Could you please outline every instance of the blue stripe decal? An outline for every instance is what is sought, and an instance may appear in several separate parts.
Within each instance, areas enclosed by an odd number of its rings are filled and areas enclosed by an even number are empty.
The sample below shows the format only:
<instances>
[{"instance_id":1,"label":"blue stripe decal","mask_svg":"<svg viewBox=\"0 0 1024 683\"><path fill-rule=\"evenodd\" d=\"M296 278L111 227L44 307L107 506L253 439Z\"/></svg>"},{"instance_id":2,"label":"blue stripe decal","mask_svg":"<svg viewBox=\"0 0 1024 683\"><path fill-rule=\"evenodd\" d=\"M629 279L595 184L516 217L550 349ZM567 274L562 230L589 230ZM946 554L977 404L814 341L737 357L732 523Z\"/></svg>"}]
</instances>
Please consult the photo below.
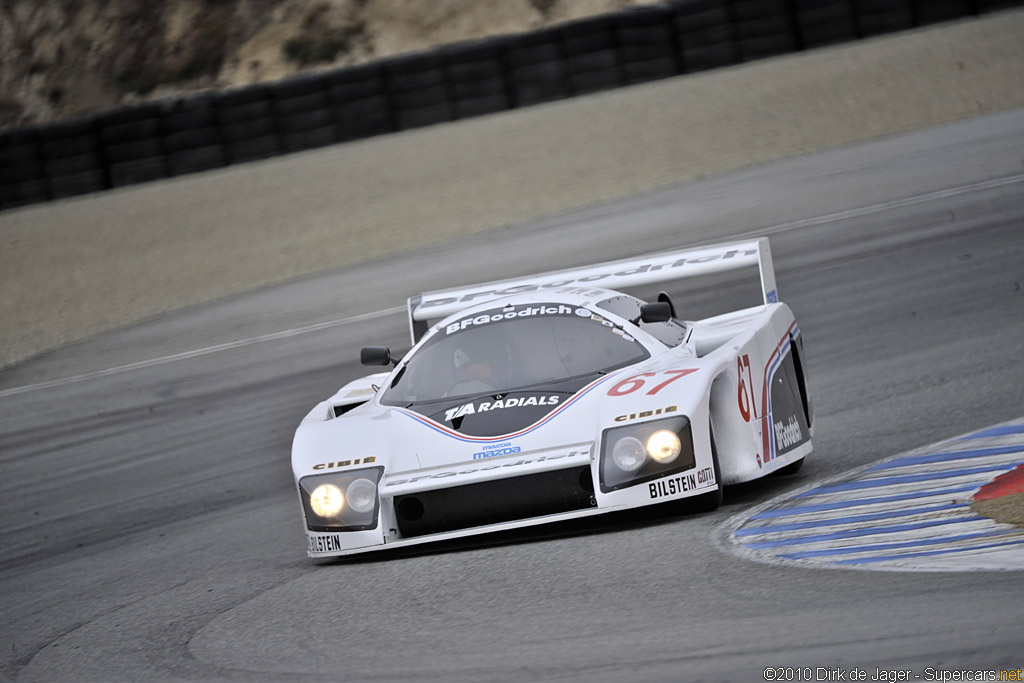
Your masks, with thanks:
<instances>
[{"instance_id":1,"label":"blue stripe decal","mask_svg":"<svg viewBox=\"0 0 1024 683\"><path fill-rule=\"evenodd\" d=\"M956 524L988 519L980 516L972 516L953 519L869 528L840 531L831 533L743 544L749 549L759 549L793 545L798 545L860 537L919 530L952 524Z\"/></svg>"},{"instance_id":2,"label":"blue stripe decal","mask_svg":"<svg viewBox=\"0 0 1024 683\"><path fill-rule=\"evenodd\" d=\"M734 535L738 537L760 534L833 526L916 515L968 507L969 503L959 503L917 508L897 510L812 521L744 528L736 531Z\"/></svg>"},{"instance_id":3,"label":"blue stripe decal","mask_svg":"<svg viewBox=\"0 0 1024 683\"><path fill-rule=\"evenodd\" d=\"M866 558L858 558L843 560L838 560L833 564L863 564L889 560L893 560L908 559L918 557L932 556L986 549L1015 545L1019 545L1024 543L1024 539L973 546L944 549L935 550L912 553Z\"/></svg>"},{"instance_id":4,"label":"blue stripe decal","mask_svg":"<svg viewBox=\"0 0 1024 683\"><path fill-rule=\"evenodd\" d=\"M1024 444L1015 446L980 449L922 455L899 458L870 467L865 472L915 465L949 461L963 459L979 458L988 456L1024 452Z\"/></svg>"},{"instance_id":5,"label":"blue stripe decal","mask_svg":"<svg viewBox=\"0 0 1024 683\"><path fill-rule=\"evenodd\" d=\"M1009 463L1000 465L954 470L949 470L931 473L912 474L866 480L860 480L819 487L794 496L794 498L798 498L836 492L888 486L892 485L958 477L997 471L1007 471L1016 467L1019 463Z\"/></svg>"},{"instance_id":6,"label":"blue stripe decal","mask_svg":"<svg viewBox=\"0 0 1024 683\"><path fill-rule=\"evenodd\" d=\"M1024 424L1018 424L1014 425L1009 425L988 429L958 438L957 440L966 440L1013 434L1017 434L1024 433Z\"/></svg>"},{"instance_id":7,"label":"blue stripe decal","mask_svg":"<svg viewBox=\"0 0 1024 683\"><path fill-rule=\"evenodd\" d=\"M789 349L792 343L791 339L787 334L785 346L779 347L777 357L771 364L767 374L768 390L767 396L768 406L767 414L769 430L770 453L771 457L764 464L773 461L778 457L776 443L775 445L774 431L771 427L773 423L771 393L772 382L776 368L780 365L784 355Z\"/></svg>"},{"instance_id":8,"label":"blue stripe decal","mask_svg":"<svg viewBox=\"0 0 1024 683\"><path fill-rule=\"evenodd\" d=\"M751 517L751 520L789 516L795 514L800 514L862 506L867 505L934 496L939 495L952 494L975 490L979 487L974 483L952 488L913 492L884 496L832 502L828 503L780 508L764 511Z\"/></svg>"},{"instance_id":9,"label":"blue stripe decal","mask_svg":"<svg viewBox=\"0 0 1024 683\"><path fill-rule=\"evenodd\" d=\"M859 546L800 552L788 554L780 554L779 557L787 559L800 559L833 555L852 554L866 552L933 545L968 540L978 538L998 536L1006 533L1009 531L990 531L959 535L909 541Z\"/></svg>"}]
</instances>

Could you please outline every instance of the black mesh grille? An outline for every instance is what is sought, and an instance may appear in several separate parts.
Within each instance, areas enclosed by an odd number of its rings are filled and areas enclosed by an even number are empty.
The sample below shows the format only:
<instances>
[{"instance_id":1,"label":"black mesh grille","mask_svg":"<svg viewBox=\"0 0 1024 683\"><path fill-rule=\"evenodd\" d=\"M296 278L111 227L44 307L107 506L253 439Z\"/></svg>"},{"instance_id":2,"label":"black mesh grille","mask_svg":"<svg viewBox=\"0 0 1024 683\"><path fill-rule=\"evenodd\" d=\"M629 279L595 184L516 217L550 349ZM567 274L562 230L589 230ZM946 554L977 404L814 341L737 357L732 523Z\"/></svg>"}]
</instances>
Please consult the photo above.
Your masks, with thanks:
<instances>
[{"instance_id":1,"label":"black mesh grille","mask_svg":"<svg viewBox=\"0 0 1024 683\"><path fill-rule=\"evenodd\" d=\"M592 477L589 466L579 467L448 488L395 497L394 501L399 530L404 537L409 537L437 533L565 512L594 506Z\"/></svg>"}]
</instances>

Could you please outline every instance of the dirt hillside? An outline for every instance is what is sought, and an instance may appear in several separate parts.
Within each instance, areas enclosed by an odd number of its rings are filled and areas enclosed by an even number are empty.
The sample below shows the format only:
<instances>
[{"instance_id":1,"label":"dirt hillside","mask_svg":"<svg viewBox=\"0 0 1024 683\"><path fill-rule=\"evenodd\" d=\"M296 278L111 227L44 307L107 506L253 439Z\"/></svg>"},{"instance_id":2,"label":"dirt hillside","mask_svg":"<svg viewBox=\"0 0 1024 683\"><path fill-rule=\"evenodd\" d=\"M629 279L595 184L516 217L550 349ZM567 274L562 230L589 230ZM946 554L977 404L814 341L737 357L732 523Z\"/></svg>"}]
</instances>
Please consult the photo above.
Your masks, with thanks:
<instances>
[{"instance_id":1,"label":"dirt hillside","mask_svg":"<svg viewBox=\"0 0 1024 683\"><path fill-rule=\"evenodd\" d=\"M0 5L0 128L58 119L103 110L122 104L208 88L223 88L279 79L304 70L343 66L456 41L523 31L633 5L648 4L648 0L267 0L4 0Z\"/></svg>"}]
</instances>

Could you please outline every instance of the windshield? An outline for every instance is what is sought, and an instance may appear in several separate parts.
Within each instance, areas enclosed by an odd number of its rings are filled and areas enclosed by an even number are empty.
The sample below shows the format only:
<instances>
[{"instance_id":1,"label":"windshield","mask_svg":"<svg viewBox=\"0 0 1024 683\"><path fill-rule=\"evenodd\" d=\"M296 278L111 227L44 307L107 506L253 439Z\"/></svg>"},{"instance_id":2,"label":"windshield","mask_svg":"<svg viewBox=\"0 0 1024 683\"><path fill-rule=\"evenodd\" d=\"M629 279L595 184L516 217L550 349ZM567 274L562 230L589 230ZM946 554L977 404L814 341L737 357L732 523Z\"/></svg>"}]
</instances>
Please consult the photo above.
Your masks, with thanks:
<instances>
[{"instance_id":1,"label":"windshield","mask_svg":"<svg viewBox=\"0 0 1024 683\"><path fill-rule=\"evenodd\" d=\"M398 372L381 401L388 405L405 405L421 402L504 392L617 369L647 359L649 353L636 339L608 320L586 309L557 303L545 303L497 308L463 318L437 331Z\"/></svg>"}]
</instances>

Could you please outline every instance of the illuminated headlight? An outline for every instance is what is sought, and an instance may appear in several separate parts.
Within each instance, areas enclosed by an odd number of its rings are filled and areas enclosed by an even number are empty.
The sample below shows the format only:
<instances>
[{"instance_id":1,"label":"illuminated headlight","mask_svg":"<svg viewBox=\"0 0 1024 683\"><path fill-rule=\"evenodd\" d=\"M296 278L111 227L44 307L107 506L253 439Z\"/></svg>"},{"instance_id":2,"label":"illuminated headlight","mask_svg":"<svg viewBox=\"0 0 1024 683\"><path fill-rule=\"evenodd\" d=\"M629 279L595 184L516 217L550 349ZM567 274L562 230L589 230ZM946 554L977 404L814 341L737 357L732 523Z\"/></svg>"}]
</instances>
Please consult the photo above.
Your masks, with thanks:
<instances>
[{"instance_id":1,"label":"illuminated headlight","mask_svg":"<svg viewBox=\"0 0 1024 683\"><path fill-rule=\"evenodd\" d=\"M648 439L646 447L647 453L656 461L663 464L668 464L672 462L679 456L681 449L681 443L678 435L673 432L666 430L661 430L656 432Z\"/></svg>"},{"instance_id":2,"label":"illuminated headlight","mask_svg":"<svg viewBox=\"0 0 1024 683\"><path fill-rule=\"evenodd\" d=\"M609 428L603 431L599 469L601 491L606 493L693 468L696 464L690 423L686 416L674 416L625 426Z\"/></svg>"},{"instance_id":3,"label":"illuminated headlight","mask_svg":"<svg viewBox=\"0 0 1024 683\"><path fill-rule=\"evenodd\" d=\"M323 518L329 518L337 516L343 507L344 499L342 493L338 487L332 484L323 484L316 487L310 495L310 506L314 513Z\"/></svg>"},{"instance_id":4,"label":"illuminated headlight","mask_svg":"<svg viewBox=\"0 0 1024 683\"><path fill-rule=\"evenodd\" d=\"M378 485L383 469L379 467L308 476L298 482L308 529L312 531L349 531L373 529L377 527L379 506Z\"/></svg>"}]
</instances>

